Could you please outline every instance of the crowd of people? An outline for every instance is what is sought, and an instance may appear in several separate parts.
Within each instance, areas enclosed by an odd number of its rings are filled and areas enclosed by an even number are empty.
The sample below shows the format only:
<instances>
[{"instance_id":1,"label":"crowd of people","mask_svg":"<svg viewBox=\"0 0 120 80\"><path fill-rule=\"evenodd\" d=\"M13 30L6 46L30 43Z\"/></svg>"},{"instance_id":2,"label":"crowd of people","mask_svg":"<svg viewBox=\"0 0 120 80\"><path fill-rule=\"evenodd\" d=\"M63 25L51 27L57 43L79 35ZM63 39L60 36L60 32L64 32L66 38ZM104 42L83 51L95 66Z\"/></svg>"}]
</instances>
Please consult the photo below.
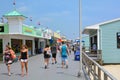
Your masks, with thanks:
<instances>
[{"instance_id":1,"label":"crowd of people","mask_svg":"<svg viewBox=\"0 0 120 80\"><path fill-rule=\"evenodd\" d=\"M56 60L57 53L60 53L61 57L61 62L62 60L61 65L62 63L62 67L63 69L65 65L67 69L68 67L68 56L70 53L70 48L67 47L70 47L66 44L64 43L66 42L62 42L62 44L58 46L59 45L53 44L51 47L48 45L47 44L44 50L44 57L45 69L49 68L48 67L49 61L52 56L52 64L56 64L57 62L57 58Z\"/></svg>"},{"instance_id":2,"label":"crowd of people","mask_svg":"<svg viewBox=\"0 0 120 80\"><path fill-rule=\"evenodd\" d=\"M69 46L69 44L67 44L64 42L62 42L62 44L58 46L57 44L53 44L52 46L46 45L43 52L44 58L44 63L45 67L43 68L48 69L48 65L49 65L50 58L52 58L52 64L57 64L57 60L56 58L58 57L56 57L59 52L61 56L61 68L68 68L68 57L71 52L71 50ZM15 57L16 59L17 57L20 62L21 66L21 75L22 77L26 75L27 77L28 73L28 61L29 57L28 53L28 49L26 45L22 45L20 52L20 56L16 57L16 54L15 53L10 46L7 45L6 48L3 53L4 57L4 61L7 67L8 71L8 75L11 76L11 72L10 69L11 65L14 61ZM25 70L24 72L24 68L26 70L26 74L24 74Z\"/></svg>"}]
</instances>

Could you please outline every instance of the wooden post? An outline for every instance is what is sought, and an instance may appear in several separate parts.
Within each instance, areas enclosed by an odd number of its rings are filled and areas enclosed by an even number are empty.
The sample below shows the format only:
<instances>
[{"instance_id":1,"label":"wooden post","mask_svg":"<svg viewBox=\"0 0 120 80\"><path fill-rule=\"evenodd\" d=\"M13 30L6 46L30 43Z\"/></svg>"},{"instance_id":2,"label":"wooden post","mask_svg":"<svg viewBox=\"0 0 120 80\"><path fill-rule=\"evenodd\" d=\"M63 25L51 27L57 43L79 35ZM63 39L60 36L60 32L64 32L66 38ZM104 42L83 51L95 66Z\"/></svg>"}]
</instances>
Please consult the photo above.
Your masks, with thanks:
<instances>
[{"instance_id":1,"label":"wooden post","mask_svg":"<svg viewBox=\"0 0 120 80\"><path fill-rule=\"evenodd\" d=\"M101 71L99 67L98 68L98 80L101 80Z\"/></svg>"},{"instance_id":2,"label":"wooden post","mask_svg":"<svg viewBox=\"0 0 120 80\"><path fill-rule=\"evenodd\" d=\"M94 63L94 74L96 75L96 66ZM94 75L94 80L96 80L96 76L95 76Z\"/></svg>"},{"instance_id":3,"label":"wooden post","mask_svg":"<svg viewBox=\"0 0 120 80\"><path fill-rule=\"evenodd\" d=\"M104 80L108 80L107 76L104 72Z\"/></svg>"}]
</instances>

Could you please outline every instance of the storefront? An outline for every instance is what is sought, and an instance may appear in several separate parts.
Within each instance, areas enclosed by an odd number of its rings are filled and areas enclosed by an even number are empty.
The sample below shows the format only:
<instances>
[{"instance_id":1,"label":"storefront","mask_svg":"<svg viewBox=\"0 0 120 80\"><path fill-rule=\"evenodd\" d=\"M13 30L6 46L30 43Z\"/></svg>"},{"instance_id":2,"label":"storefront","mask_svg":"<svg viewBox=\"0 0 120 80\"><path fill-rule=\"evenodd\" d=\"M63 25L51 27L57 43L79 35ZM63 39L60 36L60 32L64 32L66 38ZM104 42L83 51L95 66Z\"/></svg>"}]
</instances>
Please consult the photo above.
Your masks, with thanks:
<instances>
[{"instance_id":1,"label":"storefront","mask_svg":"<svg viewBox=\"0 0 120 80\"><path fill-rule=\"evenodd\" d=\"M33 46L33 41L31 40L25 40L25 42L28 48L28 53L29 55L33 55L33 49L32 44Z\"/></svg>"},{"instance_id":2,"label":"storefront","mask_svg":"<svg viewBox=\"0 0 120 80\"><path fill-rule=\"evenodd\" d=\"M19 55L20 53L21 46L24 45L24 44L28 46L29 54L30 55L34 55L39 53L41 48L41 53L46 44L49 44L49 39L51 39L51 33L49 29L47 29L43 31L41 30L43 29L37 29L28 25L23 24L23 21L28 17L26 17L15 10L13 11L8 13L4 15L3 15L8 21L8 23L0 23L0 53L4 52L2 51L5 50L5 46L8 45L12 47L15 52L15 53Z\"/></svg>"},{"instance_id":3,"label":"storefront","mask_svg":"<svg viewBox=\"0 0 120 80\"><path fill-rule=\"evenodd\" d=\"M62 41L60 34L56 32L54 32L54 38L55 42L59 43L63 42Z\"/></svg>"},{"instance_id":4,"label":"storefront","mask_svg":"<svg viewBox=\"0 0 120 80\"><path fill-rule=\"evenodd\" d=\"M23 43L23 40L21 39L11 39L11 45L12 49L16 52L14 53L20 53L21 48Z\"/></svg>"},{"instance_id":5,"label":"storefront","mask_svg":"<svg viewBox=\"0 0 120 80\"><path fill-rule=\"evenodd\" d=\"M97 57L103 61L101 62L105 64L110 63L120 63L120 57L119 59L120 53L120 18L116 19L108 21L101 23L95 25L89 26L86 27L83 32L84 34L88 34L89 36L91 51L92 51L92 49L96 50L97 51L96 54L97 52Z\"/></svg>"}]
</instances>

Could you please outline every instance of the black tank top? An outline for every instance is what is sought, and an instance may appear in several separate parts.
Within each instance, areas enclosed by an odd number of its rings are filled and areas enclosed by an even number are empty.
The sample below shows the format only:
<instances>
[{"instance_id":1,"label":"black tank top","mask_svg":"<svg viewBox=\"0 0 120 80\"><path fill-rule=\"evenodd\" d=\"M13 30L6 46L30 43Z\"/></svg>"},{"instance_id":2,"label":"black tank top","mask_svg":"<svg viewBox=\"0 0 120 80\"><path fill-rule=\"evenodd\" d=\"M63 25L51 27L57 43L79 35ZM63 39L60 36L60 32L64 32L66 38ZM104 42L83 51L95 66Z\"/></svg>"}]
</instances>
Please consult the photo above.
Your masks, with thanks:
<instances>
[{"instance_id":1,"label":"black tank top","mask_svg":"<svg viewBox=\"0 0 120 80\"><path fill-rule=\"evenodd\" d=\"M21 59L27 59L27 52L21 52Z\"/></svg>"}]
</instances>

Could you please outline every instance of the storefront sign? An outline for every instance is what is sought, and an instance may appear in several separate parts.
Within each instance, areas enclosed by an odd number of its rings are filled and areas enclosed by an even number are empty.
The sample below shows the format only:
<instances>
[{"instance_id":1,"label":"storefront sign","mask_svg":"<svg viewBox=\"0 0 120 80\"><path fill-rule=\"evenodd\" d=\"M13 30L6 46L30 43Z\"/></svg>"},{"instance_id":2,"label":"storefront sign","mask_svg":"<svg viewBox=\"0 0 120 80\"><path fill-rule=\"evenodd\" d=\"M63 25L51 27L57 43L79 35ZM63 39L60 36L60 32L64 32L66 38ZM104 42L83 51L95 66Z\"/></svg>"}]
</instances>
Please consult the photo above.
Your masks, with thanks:
<instances>
[{"instance_id":1,"label":"storefront sign","mask_svg":"<svg viewBox=\"0 0 120 80\"><path fill-rule=\"evenodd\" d=\"M0 32L4 32L4 26L0 26Z\"/></svg>"},{"instance_id":2,"label":"storefront sign","mask_svg":"<svg viewBox=\"0 0 120 80\"><path fill-rule=\"evenodd\" d=\"M36 35L38 36L42 36L42 32L40 31L36 31Z\"/></svg>"},{"instance_id":3,"label":"storefront sign","mask_svg":"<svg viewBox=\"0 0 120 80\"><path fill-rule=\"evenodd\" d=\"M50 33L44 32L43 33L43 37L47 39L51 39L51 37Z\"/></svg>"},{"instance_id":4,"label":"storefront sign","mask_svg":"<svg viewBox=\"0 0 120 80\"><path fill-rule=\"evenodd\" d=\"M30 29L25 29L25 32L30 33L32 33L32 30Z\"/></svg>"},{"instance_id":5,"label":"storefront sign","mask_svg":"<svg viewBox=\"0 0 120 80\"><path fill-rule=\"evenodd\" d=\"M61 35L55 32L54 33L54 37L57 38L62 38L59 36Z\"/></svg>"},{"instance_id":6,"label":"storefront sign","mask_svg":"<svg viewBox=\"0 0 120 80\"><path fill-rule=\"evenodd\" d=\"M23 27L23 34L34 36L34 30L31 28L24 26Z\"/></svg>"}]
</instances>

